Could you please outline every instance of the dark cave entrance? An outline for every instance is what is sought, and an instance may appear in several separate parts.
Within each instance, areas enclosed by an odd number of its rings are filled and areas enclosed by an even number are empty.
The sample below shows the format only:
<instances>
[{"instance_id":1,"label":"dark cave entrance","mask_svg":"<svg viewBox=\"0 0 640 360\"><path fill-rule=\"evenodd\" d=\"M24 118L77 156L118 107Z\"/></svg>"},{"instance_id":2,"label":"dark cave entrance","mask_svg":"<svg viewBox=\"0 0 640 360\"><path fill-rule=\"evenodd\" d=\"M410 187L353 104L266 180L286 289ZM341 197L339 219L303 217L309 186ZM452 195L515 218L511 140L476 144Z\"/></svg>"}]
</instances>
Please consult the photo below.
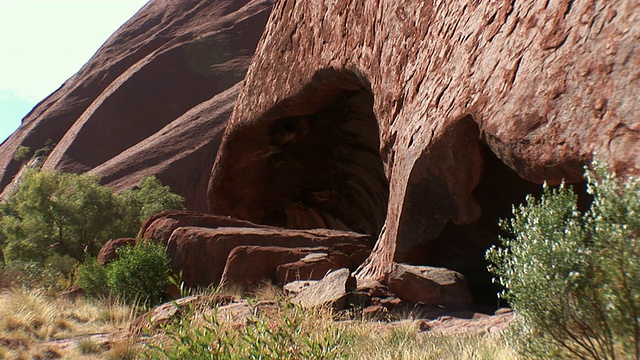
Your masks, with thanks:
<instances>
[{"instance_id":1,"label":"dark cave entrance","mask_svg":"<svg viewBox=\"0 0 640 360\"><path fill-rule=\"evenodd\" d=\"M212 198L213 211L262 224L294 229L322 228L353 231L370 235L375 242L385 220L389 194L389 187L380 153L380 137L378 123L373 110L373 95L361 78L350 72L327 69L319 72L301 92L279 103L251 125L239 130L228 145L230 162L223 171L221 180Z\"/></svg>"},{"instance_id":2,"label":"dark cave entrance","mask_svg":"<svg viewBox=\"0 0 640 360\"><path fill-rule=\"evenodd\" d=\"M499 243L498 236L508 236L498 227L499 220L511 217L512 207L524 203L526 196L530 194L538 199L542 193L542 185L523 178L499 159L481 139L479 128L470 115L451 125L440 139L435 142L416 162L409 181L404 209L398 234L397 262L448 268L462 273L466 277L475 305L498 306L508 305L498 301L497 294L501 289L491 281L492 276L487 269L488 263L483 256L488 248ZM577 194L581 210L586 209L591 200L586 191L585 182L570 185ZM448 167L440 163L454 164ZM457 190L450 189L457 186Z\"/></svg>"},{"instance_id":3,"label":"dark cave entrance","mask_svg":"<svg viewBox=\"0 0 640 360\"><path fill-rule=\"evenodd\" d=\"M538 197L542 192L542 185L526 181L501 161L488 147L483 147L483 174L480 182L473 192L474 196L481 208L482 213L478 221L472 224L456 224L449 222L438 237L425 245L422 252L427 255L420 261L433 266L448 268L462 273L467 279L469 288L476 304L488 305L493 306L498 305L497 293L501 290L497 284L491 283L492 276L487 269L488 264L484 257L486 250L493 245L498 243L498 235L505 235L498 226L499 219L508 218L512 215L512 206L522 204L528 194Z\"/></svg>"}]
</instances>

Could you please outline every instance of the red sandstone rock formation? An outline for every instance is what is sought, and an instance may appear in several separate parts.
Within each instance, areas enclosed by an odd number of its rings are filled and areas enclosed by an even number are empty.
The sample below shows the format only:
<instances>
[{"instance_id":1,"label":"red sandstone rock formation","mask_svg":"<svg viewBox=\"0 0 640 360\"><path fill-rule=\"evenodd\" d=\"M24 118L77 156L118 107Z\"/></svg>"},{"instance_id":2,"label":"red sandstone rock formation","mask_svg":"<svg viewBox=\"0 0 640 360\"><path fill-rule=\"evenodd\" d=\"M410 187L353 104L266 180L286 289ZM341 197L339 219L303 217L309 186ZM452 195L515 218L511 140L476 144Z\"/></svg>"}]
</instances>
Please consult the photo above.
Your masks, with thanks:
<instances>
[{"instance_id":1,"label":"red sandstone rock formation","mask_svg":"<svg viewBox=\"0 0 640 360\"><path fill-rule=\"evenodd\" d=\"M107 264L118 259L119 257L117 253L118 249L124 246L134 246L137 240L134 238L120 238L118 239L112 239L108 241L103 245L98 254L96 260L98 264L103 265Z\"/></svg>"},{"instance_id":2,"label":"red sandstone rock formation","mask_svg":"<svg viewBox=\"0 0 640 360\"><path fill-rule=\"evenodd\" d=\"M102 177L104 183L121 190L134 186L143 176L154 175L186 198L186 206L193 210L206 210L206 190L208 175L239 88L236 84L243 79L270 12L272 0L186 0L180 1L152 0L114 34L82 69L33 109L16 132L0 146L0 192L19 171L20 164L11 158L20 145L29 146L32 150L41 149L49 138L57 144L44 165L45 168L69 172L94 172Z\"/></svg>"},{"instance_id":3,"label":"red sandstone rock formation","mask_svg":"<svg viewBox=\"0 0 640 360\"><path fill-rule=\"evenodd\" d=\"M268 282L283 286L290 282L298 280L321 280L329 271L349 267L350 260L348 255L328 247L306 248L292 248L272 246L238 246L232 250L228 256L220 284L234 284L246 286L256 286L263 282Z\"/></svg>"},{"instance_id":4,"label":"red sandstone rock formation","mask_svg":"<svg viewBox=\"0 0 640 360\"><path fill-rule=\"evenodd\" d=\"M300 228L323 227L365 232L378 238L374 251L358 276L381 279L392 262L445 260L447 255L433 254L434 243L449 251L476 251L486 246L483 236L494 233L496 217L508 215L513 199L520 201L534 182L581 182L582 167L595 154L621 174L640 175L640 25L640 1L500 1L473 3L462 1L313 1L294 0L277 2L258 47L214 165L209 190L210 211L263 224ZM484 267L481 256L475 267Z\"/></svg>"},{"instance_id":5,"label":"red sandstone rock formation","mask_svg":"<svg viewBox=\"0 0 640 360\"><path fill-rule=\"evenodd\" d=\"M255 47L271 7L271 1L154 1L121 28L80 72L32 111L18 131L0 147L0 187L6 186L19 167L11 158L19 144L37 149L49 138L58 144L43 166L64 171L91 171L101 175L106 183L124 189L146 174L155 174L186 198L190 209L204 209L206 184L209 180L208 204L211 212L239 219L184 213L168 213L152 218L139 234L167 243L175 264L193 285L219 282L229 254L239 246L319 246L313 238L325 230L298 232L265 225L294 229L324 228L362 233L377 238L375 249L358 272L359 277L382 280L395 261L449 267L465 275L472 288L485 266L481 255L496 237L496 221L542 182L581 182L582 166L595 154L620 174L640 175L640 51L640 0L497 1L474 4L462 1L434 2L291 0L276 3L260 43ZM234 105L233 113L218 154L221 132ZM243 78L253 51L257 49L244 84L237 83ZM209 179L208 171L215 155L217 159Z\"/></svg>"}]
</instances>

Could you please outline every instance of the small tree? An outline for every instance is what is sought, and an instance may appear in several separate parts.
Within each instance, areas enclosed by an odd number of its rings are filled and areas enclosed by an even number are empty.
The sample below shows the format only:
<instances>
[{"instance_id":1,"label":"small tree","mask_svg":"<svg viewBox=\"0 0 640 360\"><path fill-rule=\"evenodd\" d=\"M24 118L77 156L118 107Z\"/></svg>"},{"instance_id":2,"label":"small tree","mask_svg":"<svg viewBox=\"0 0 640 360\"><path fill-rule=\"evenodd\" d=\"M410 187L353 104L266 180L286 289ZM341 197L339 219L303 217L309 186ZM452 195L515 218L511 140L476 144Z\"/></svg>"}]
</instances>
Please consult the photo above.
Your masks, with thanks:
<instances>
[{"instance_id":1,"label":"small tree","mask_svg":"<svg viewBox=\"0 0 640 360\"><path fill-rule=\"evenodd\" d=\"M46 171L28 170L19 189L3 206L3 215L0 219L0 231L6 242L5 257L9 260L18 259L43 261L53 253L70 256L78 260L83 258L85 252L96 253L105 239L109 238L113 230L112 223L119 215L117 200L112 191L99 185L99 177L92 175L62 174Z\"/></svg>"},{"instance_id":2,"label":"small tree","mask_svg":"<svg viewBox=\"0 0 640 360\"><path fill-rule=\"evenodd\" d=\"M137 189L128 190L116 196L111 189L101 186L97 176L89 174L65 174L31 169L27 171L19 188L4 204L0 205L0 242L6 262L17 260L29 260L43 263L54 254L68 255L77 260L82 260L86 254L95 256L105 241L111 238L135 236L143 220L154 213L171 208L182 209L182 197L172 193L168 187L164 186L154 177L142 179Z\"/></svg>"},{"instance_id":3,"label":"small tree","mask_svg":"<svg viewBox=\"0 0 640 360\"><path fill-rule=\"evenodd\" d=\"M544 193L539 200L529 196L525 204L513 209L513 219L501 221L501 227L512 234L512 238L500 238L504 247L492 247L486 254L491 263L490 270L505 289L501 295L512 305L519 321L511 333L510 338L518 349L524 353L545 358L565 357L591 359L640 358L640 179L618 179L594 163L595 170L586 172L588 191L595 198L586 214L578 211L576 195L564 185L556 190L544 185Z\"/></svg>"}]
</instances>

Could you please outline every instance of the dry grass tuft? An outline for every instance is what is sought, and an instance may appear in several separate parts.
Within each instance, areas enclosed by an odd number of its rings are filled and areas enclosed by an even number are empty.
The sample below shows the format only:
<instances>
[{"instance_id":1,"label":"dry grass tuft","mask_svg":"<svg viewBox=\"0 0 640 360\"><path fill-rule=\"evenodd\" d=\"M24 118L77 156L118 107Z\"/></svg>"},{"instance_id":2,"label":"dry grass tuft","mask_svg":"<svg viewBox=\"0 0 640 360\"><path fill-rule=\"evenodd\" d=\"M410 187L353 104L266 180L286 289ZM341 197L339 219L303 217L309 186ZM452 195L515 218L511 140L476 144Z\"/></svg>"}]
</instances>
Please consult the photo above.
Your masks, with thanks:
<instances>
[{"instance_id":1,"label":"dry grass tuft","mask_svg":"<svg viewBox=\"0 0 640 360\"><path fill-rule=\"evenodd\" d=\"M59 350L41 345L50 342L62 341L86 335L97 334L114 333L126 327L135 318L137 308L126 305L119 301L107 299L103 300L81 299L74 302L54 297L41 290L30 290L17 288L0 290L0 339L0 359L41 358L54 358L58 355L64 358L77 358L78 354L71 357L70 353L77 347L83 348L86 352L91 347L88 343L76 342L74 346L63 349L63 353L58 354Z\"/></svg>"}]
</instances>

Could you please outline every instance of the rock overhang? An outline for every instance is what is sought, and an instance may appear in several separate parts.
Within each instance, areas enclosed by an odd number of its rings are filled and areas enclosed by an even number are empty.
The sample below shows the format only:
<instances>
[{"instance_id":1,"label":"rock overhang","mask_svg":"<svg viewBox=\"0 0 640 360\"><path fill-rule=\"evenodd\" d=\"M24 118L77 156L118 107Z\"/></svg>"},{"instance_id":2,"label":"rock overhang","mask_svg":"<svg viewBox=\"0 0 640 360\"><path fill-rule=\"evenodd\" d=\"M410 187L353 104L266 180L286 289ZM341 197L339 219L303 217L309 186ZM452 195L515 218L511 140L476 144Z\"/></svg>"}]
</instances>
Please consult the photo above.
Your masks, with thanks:
<instances>
[{"instance_id":1,"label":"rock overhang","mask_svg":"<svg viewBox=\"0 0 640 360\"><path fill-rule=\"evenodd\" d=\"M385 219L389 190L383 162L380 156L379 132L377 120L373 111L373 96L366 83L353 72L344 70L321 69L313 76L313 81L291 97L280 102L260 117L227 134L228 157L218 165L219 178L210 183L209 199L211 211L252 221L261 224L292 228L325 228L362 232L377 238Z\"/></svg>"},{"instance_id":2,"label":"rock overhang","mask_svg":"<svg viewBox=\"0 0 640 360\"><path fill-rule=\"evenodd\" d=\"M595 4L585 1L551 4L542 1L471 4L452 2L434 4L430 2L413 3L354 1L331 2L320 1L309 7L303 0L277 3L253 61L212 172L209 191L210 209L245 216L230 205L221 205L229 195L236 203L263 196L266 191L231 186L243 171L231 171L243 157L240 143L247 142L269 149L268 125L260 136L247 137L247 129L274 119L290 118L311 113L300 110L331 103L320 89L326 76L345 73L359 80L370 92L379 133L379 155L389 187L386 215L373 253L358 273L360 277L382 278L388 264L408 259L414 246L439 238L448 225L472 225L482 222L483 210L476 192L487 173L497 168L485 165L496 160L505 166L498 171L515 171L525 185L505 184L501 191L517 193L516 199L544 180L553 183L582 181L582 167L596 154L621 174L639 174L640 155L637 150L640 108L627 100L638 97L640 89L628 87L638 75L640 63L636 39L640 29L630 19L639 6L618 1ZM631 153L610 145L621 142L636 147ZM258 174L265 168L251 167ZM299 97L306 93L316 97Z\"/></svg>"}]
</instances>

